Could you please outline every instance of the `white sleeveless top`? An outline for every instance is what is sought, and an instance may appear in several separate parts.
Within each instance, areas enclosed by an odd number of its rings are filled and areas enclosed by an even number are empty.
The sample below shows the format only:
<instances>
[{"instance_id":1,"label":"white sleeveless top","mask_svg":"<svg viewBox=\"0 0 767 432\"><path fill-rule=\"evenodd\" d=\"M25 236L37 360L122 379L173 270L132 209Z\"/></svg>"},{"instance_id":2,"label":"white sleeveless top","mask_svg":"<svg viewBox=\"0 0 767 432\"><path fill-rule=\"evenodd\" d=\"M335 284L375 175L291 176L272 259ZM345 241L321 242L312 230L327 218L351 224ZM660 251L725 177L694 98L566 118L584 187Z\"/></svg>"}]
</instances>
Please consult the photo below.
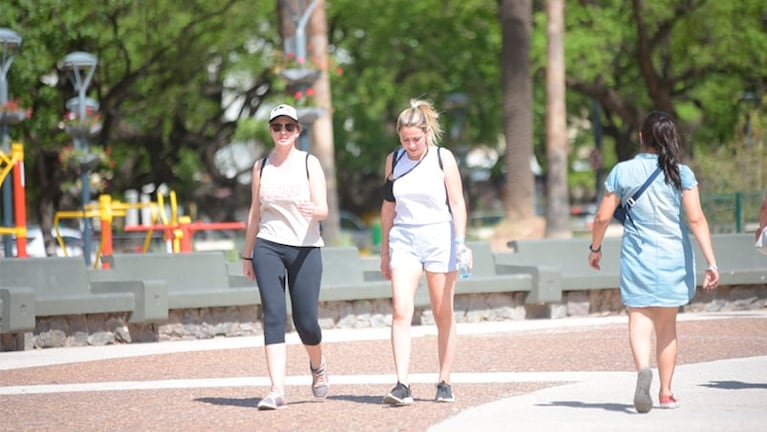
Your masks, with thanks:
<instances>
[{"instance_id":1,"label":"white sleeveless top","mask_svg":"<svg viewBox=\"0 0 767 432\"><path fill-rule=\"evenodd\" d=\"M393 191L395 199L395 216L393 221L394 225L423 225L453 221L449 210L444 175L438 159L438 150L436 146L428 146L428 152L420 162L411 160L404 153L394 168L393 175L394 182ZM400 152L395 152L394 157L398 157Z\"/></svg>"},{"instance_id":2,"label":"white sleeveless top","mask_svg":"<svg viewBox=\"0 0 767 432\"><path fill-rule=\"evenodd\" d=\"M298 203L310 200L310 193L306 152L298 150L293 150L289 160L279 168L270 164L268 157L261 173L259 194L260 200L260 223L257 237L285 245L303 247L320 247L325 245L320 234L319 221L309 219L302 215L298 208Z\"/></svg>"}]
</instances>

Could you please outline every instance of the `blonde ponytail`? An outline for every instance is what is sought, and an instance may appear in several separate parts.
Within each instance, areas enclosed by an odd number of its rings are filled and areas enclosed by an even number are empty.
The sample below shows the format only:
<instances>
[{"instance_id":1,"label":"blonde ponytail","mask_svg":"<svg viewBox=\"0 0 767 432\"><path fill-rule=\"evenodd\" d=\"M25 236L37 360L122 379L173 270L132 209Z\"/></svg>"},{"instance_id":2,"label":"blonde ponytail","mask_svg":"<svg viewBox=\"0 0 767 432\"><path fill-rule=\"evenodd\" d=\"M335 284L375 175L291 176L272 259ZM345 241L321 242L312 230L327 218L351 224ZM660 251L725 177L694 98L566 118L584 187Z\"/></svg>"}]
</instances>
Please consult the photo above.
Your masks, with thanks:
<instances>
[{"instance_id":1,"label":"blonde ponytail","mask_svg":"<svg viewBox=\"0 0 767 432\"><path fill-rule=\"evenodd\" d=\"M435 110L430 102L414 98L410 100L410 107L403 110L398 116L396 129L399 131L405 127L416 127L421 129L428 137L428 144L437 146L443 132L439 122L439 113Z\"/></svg>"}]
</instances>

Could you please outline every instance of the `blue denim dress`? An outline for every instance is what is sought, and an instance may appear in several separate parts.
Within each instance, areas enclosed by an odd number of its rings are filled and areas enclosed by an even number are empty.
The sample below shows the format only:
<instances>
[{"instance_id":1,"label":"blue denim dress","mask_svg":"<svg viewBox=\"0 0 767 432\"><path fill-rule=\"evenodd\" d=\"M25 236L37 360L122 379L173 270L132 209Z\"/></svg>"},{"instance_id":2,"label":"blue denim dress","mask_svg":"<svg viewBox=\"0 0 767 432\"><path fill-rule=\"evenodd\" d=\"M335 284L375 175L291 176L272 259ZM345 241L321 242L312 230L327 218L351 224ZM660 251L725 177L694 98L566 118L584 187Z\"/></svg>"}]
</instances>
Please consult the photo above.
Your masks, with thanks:
<instances>
[{"instance_id":1,"label":"blue denim dress","mask_svg":"<svg viewBox=\"0 0 767 432\"><path fill-rule=\"evenodd\" d=\"M665 182L662 172L645 191L630 210L634 225L627 221L623 232L620 267L620 290L623 304L629 307L648 307L652 306L671 307L685 305L693 298L696 289L694 253L682 205L682 191ZM617 193L623 204L644 183L657 167L658 159L656 154L640 153L635 158L616 164L608 175L605 182L606 191ZM695 175L687 165L679 164L683 191L698 185Z\"/></svg>"}]
</instances>

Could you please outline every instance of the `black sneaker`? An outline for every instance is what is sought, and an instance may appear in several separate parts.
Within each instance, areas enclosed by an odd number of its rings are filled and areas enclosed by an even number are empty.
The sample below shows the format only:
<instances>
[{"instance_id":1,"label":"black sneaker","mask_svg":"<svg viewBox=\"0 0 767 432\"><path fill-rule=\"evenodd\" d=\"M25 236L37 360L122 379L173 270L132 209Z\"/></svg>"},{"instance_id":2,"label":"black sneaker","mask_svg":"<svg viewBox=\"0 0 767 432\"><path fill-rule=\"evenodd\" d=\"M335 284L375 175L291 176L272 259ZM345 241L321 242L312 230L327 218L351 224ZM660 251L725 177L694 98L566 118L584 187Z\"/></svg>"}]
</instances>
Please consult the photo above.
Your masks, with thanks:
<instances>
[{"instance_id":1,"label":"black sneaker","mask_svg":"<svg viewBox=\"0 0 767 432\"><path fill-rule=\"evenodd\" d=\"M395 406L404 406L413 404L413 400L410 388L406 385L398 381L394 388L384 397L383 402L390 405Z\"/></svg>"},{"instance_id":2,"label":"black sneaker","mask_svg":"<svg viewBox=\"0 0 767 432\"><path fill-rule=\"evenodd\" d=\"M440 402L454 402L455 400L452 391L451 386L444 381L441 381L437 386L437 393L436 391L435 401Z\"/></svg>"}]
</instances>

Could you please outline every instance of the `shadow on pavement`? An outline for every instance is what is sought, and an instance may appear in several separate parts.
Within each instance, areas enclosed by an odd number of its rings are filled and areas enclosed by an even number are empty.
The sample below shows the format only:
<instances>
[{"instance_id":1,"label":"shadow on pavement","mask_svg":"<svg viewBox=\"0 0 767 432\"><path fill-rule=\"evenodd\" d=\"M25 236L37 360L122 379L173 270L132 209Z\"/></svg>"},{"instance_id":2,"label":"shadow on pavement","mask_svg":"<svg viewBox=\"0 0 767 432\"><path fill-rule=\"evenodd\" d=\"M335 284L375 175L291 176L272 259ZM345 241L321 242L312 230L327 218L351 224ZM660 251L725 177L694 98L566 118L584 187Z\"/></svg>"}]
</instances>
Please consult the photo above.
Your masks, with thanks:
<instances>
[{"instance_id":1,"label":"shadow on pavement","mask_svg":"<svg viewBox=\"0 0 767 432\"><path fill-rule=\"evenodd\" d=\"M382 405L382 396L360 395L334 395L327 398L333 400L337 400L353 402L357 403L366 404Z\"/></svg>"},{"instance_id":2,"label":"shadow on pavement","mask_svg":"<svg viewBox=\"0 0 767 432\"><path fill-rule=\"evenodd\" d=\"M232 406L252 408L255 408L260 400L259 398L246 398L242 399L234 398L207 397L193 399L196 402L200 402L207 403L213 405Z\"/></svg>"},{"instance_id":3,"label":"shadow on pavement","mask_svg":"<svg viewBox=\"0 0 767 432\"><path fill-rule=\"evenodd\" d=\"M581 401L554 401L547 404L536 404L536 406L547 407L564 407L577 408L600 409L607 411L626 412L635 413L633 406L625 404L607 403L585 403Z\"/></svg>"},{"instance_id":4,"label":"shadow on pavement","mask_svg":"<svg viewBox=\"0 0 767 432\"><path fill-rule=\"evenodd\" d=\"M711 381L710 383L700 385L703 387L730 390L757 389L767 389L767 383L750 383L739 381Z\"/></svg>"}]
</instances>

